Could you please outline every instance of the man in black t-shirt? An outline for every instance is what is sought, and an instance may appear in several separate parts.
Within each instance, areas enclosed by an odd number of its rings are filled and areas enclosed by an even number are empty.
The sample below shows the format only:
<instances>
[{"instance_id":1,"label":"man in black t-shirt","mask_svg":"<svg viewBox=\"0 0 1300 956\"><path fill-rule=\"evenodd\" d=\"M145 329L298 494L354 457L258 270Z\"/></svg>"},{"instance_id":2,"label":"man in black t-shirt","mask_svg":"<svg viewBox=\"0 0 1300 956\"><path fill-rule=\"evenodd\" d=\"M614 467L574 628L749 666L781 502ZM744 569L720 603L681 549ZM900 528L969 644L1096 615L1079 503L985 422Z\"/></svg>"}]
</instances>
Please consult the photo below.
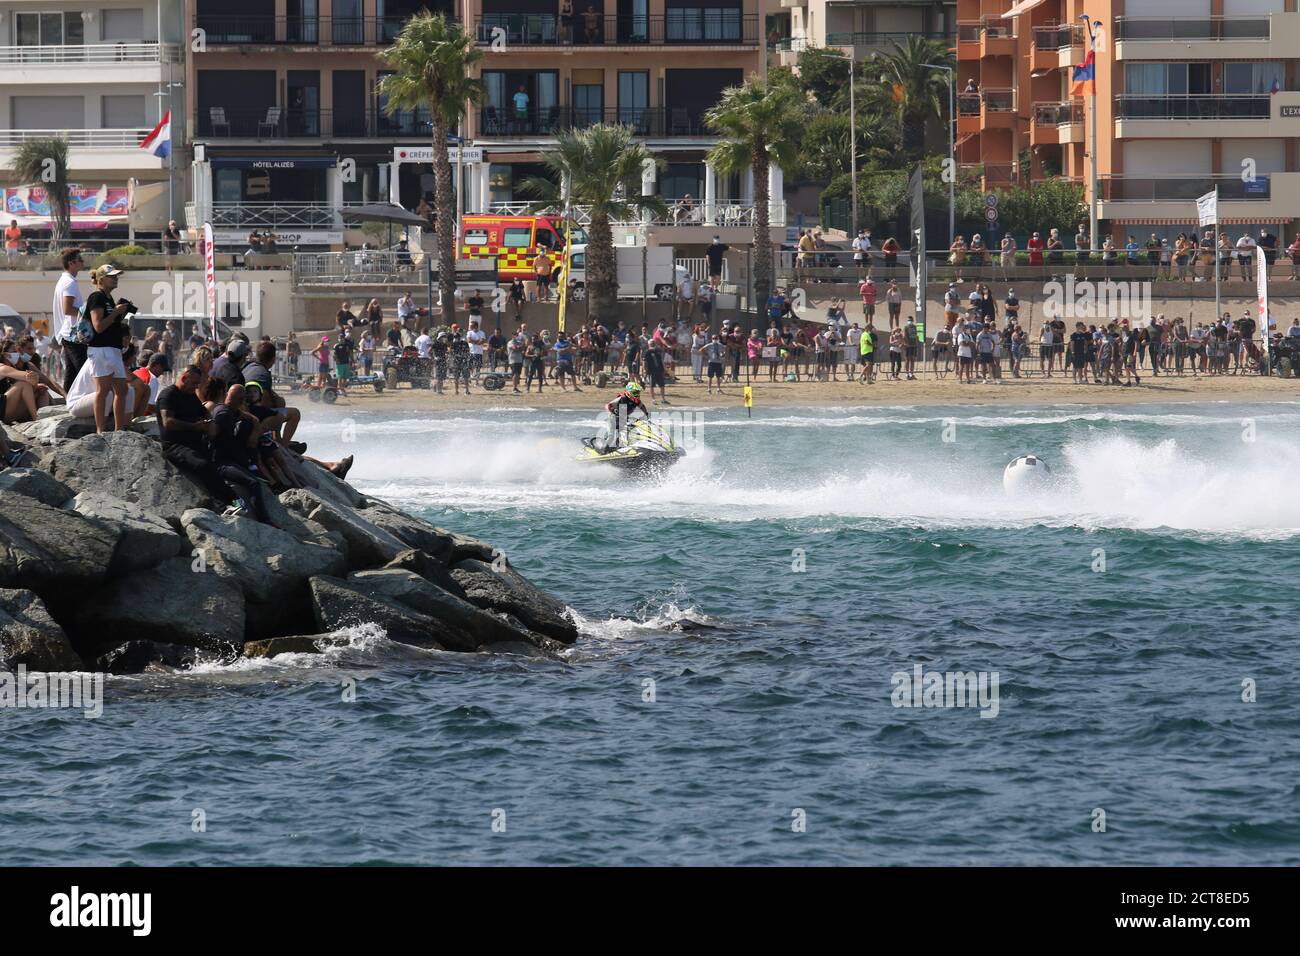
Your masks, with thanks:
<instances>
[{"instance_id":1,"label":"man in black t-shirt","mask_svg":"<svg viewBox=\"0 0 1300 956\"><path fill-rule=\"evenodd\" d=\"M1070 336L1069 360L1074 370L1073 378L1076 384L1087 384L1088 380L1087 371L1087 351L1091 336L1087 332L1084 323L1076 322L1076 329Z\"/></svg>"},{"instance_id":2,"label":"man in black t-shirt","mask_svg":"<svg viewBox=\"0 0 1300 956\"><path fill-rule=\"evenodd\" d=\"M236 498L235 493L219 474L209 454L207 442L213 431L213 422L196 392L204 373L199 366L189 366L181 372L176 384L163 388L158 397L156 412L164 457L175 466L197 478L216 499L228 504Z\"/></svg>"},{"instance_id":3,"label":"man in black t-shirt","mask_svg":"<svg viewBox=\"0 0 1300 956\"><path fill-rule=\"evenodd\" d=\"M234 385L227 392L224 403L215 407L212 416L213 426L210 441L213 461L221 478L239 490L241 498L251 507L254 516L258 521L278 527L269 516L266 499L267 490L256 471L256 445L264 429L263 423L245 409L246 395L243 385Z\"/></svg>"},{"instance_id":4,"label":"man in black t-shirt","mask_svg":"<svg viewBox=\"0 0 1300 956\"><path fill-rule=\"evenodd\" d=\"M706 258L708 262L709 283L715 290L720 286L723 268L723 260L725 252L729 249L728 245L722 243L719 236L714 236L711 244L706 250Z\"/></svg>"}]
</instances>

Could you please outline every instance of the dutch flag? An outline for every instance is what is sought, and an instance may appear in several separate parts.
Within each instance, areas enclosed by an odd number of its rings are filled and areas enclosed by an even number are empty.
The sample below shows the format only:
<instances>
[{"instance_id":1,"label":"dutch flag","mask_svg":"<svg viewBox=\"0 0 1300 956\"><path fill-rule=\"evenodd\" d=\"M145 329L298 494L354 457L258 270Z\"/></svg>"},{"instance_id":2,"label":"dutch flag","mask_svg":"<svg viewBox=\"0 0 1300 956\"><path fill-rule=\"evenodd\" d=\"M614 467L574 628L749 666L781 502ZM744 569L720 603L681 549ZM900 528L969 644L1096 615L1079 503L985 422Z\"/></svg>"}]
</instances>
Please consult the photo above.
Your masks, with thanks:
<instances>
[{"instance_id":1,"label":"dutch flag","mask_svg":"<svg viewBox=\"0 0 1300 956\"><path fill-rule=\"evenodd\" d=\"M169 157L171 150L171 140L170 111L168 111L153 130L149 133L139 145L153 155L163 158Z\"/></svg>"}]
</instances>

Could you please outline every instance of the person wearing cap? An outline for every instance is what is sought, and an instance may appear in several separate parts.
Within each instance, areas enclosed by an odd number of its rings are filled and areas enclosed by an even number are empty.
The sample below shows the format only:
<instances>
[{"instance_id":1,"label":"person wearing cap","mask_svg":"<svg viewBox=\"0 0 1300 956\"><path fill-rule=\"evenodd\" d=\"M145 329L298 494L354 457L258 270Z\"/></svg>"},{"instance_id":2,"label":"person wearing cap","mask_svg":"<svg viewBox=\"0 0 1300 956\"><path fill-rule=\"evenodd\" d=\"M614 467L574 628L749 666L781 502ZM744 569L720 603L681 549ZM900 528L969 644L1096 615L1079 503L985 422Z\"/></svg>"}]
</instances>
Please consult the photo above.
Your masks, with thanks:
<instances>
[{"instance_id":1,"label":"person wearing cap","mask_svg":"<svg viewBox=\"0 0 1300 956\"><path fill-rule=\"evenodd\" d=\"M245 380L242 370L247 361L250 351L248 343L240 338L232 337L227 345L226 351L215 359L210 374L210 378L218 380L223 384L223 392L233 385L244 384Z\"/></svg>"},{"instance_id":2,"label":"person wearing cap","mask_svg":"<svg viewBox=\"0 0 1300 956\"><path fill-rule=\"evenodd\" d=\"M110 263L94 269L91 276L95 289L86 300L86 315L94 331L87 345L87 360L95 385L94 414L97 434L107 431L106 400L111 393L115 428L122 431L130 425L127 416L127 374L122 355L127 336L126 316L136 310L129 301L117 302L113 295L122 272Z\"/></svg>"},{"instance_id":3,"label":"person wearing cap","mask_svg":"<svg viewBox=\"0 0 1300 956\"><path fill-rule=\"evenodd\" d=\"M945 306L945 320L949 326L956 322L958 318L960 303L960 296L958 292L956 282L950 282L944 296Z\"/></svg>"}]
</instances>

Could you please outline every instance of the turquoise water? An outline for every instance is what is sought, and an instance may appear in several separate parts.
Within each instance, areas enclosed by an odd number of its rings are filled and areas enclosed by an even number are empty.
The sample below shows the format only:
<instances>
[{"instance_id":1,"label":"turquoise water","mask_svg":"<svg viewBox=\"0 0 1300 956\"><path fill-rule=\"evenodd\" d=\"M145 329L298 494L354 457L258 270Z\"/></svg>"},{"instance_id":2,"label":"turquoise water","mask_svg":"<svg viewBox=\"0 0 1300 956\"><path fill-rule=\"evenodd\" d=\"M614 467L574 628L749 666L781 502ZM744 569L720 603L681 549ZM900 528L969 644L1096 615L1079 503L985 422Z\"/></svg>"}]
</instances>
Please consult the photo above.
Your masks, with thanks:
<instances>
[{"instance_id":1,"label":"turquoise water","mask_svg":"<svg viewBox=\"0 0 1300 956\"><path fill-rule=\"evenodd\" d=\"M356 483L439 523L493 541L522 571L576 608L584 636L562 661L419 652L359 627L348 646L320 657L292 656L177 675L111 679L103 718L14 710L0 715L0 817L11 863L184 863L1295 864L1300 861L1300 708L1292 688L1297 672L1300 406L1218 404L1127 409L833 408L712 412L688 420L691 455L665 480L644 484L582 471L567 458L595 421L591 412L492 410L431 416L313 408L305 436L319 454L356 453ZM892 674L922 670L998 673L997 709L894 707ZM1005 495L1000 472L1012 457L1032 451L1052 465L1053 482L1033 494ZM346 679L356 680L356 702L342 701ZM192 830L195 809L206 814L206 833ZM1244 680L1255 682L1257 700L1242 701Z\"/></svg>"}]
</instances>

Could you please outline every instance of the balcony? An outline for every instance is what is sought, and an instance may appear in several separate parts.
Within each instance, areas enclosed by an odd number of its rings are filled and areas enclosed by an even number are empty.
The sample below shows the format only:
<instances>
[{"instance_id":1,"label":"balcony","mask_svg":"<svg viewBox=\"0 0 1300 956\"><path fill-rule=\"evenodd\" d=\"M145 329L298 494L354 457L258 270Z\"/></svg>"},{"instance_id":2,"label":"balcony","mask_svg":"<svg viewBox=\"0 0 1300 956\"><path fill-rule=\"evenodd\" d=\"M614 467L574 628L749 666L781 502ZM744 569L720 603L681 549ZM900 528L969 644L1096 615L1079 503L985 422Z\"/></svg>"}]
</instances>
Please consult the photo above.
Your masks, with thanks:
<instances>
[{"instance_id":1,"label":"balcony","mask_svg":"<svg viewBox=\"0 0 1300 956\"><path fill-rule=\"evenodd\" d=\"M1270 114L1270 94L1207 94L1161 95L1122 94L1115 97L1115 115L1117 120L1226 120L1249 119L1267 119Z\"/></svg>"},{"instance_id":2,"label":"balcony","mask_svg":"<svg viewBox=\"0 0 1300 956\"><path fill-rule=\"evenodd\" d=\"M1033 27L1032 67L1035 71L1061 68L1070 64L1075 60L1074 50L1083 46L1083 34L1081 26L1077 24L1057 24Z\"/></svg>"},{"instance_id":3,"label":"balcony","mask_svg":"<svg viewBox=\"0 0 1300 956\"><path fill-rule=\"evenodd\" d=\"M981 42L982 25L980 21L960 21L957 25L957 61L978 61L982 55Z\"/></svg>"},{"instance_id":4,"label":"balcony","mask_svg":"<svg viewBox=\"0 0 1300 956\"><path fill-rule=\"evenodd\" d=\"M156 64L181 62L180 49L174 44L140 43L103 43L35 46L0 46L0 65L23 67L56 67L86 65L101 66L117 64Z\"/></svg>"},{"instance_id":5,"label":"balcony","mask_svg":"<svg viewBox=\"0 0 1300 956\"><path fill-rule=\"evenodd\" d=\"M1012 21L998 16L986 16L981 21L981 57L994 56L1015 56L1017 40L1014 33Z\"/></svg>"},{"instance_id":6,"label":"balcony","mask_svg":"<svg viewBox=\"0 0 1300 956\"><path fill-rule=\"evenodd\" d=\"M1117 61L1128 59L1177 59L1187 61L1201 59L1275 60L1292 58L1300 44L1300 13L1293 11L1222 17L1117 18L1114 25L1114 56Z\"/></svg>"},{"instance_id":7,"label":"balcony","mask_svg":"<svg viewBox=\"0 0 1300 956\"><path fill-rule=\"evenodd\" d=\"M277 45L331 47L359 47L391 44L405 24L405 17L347 17L200 16L195 19L196 27L203 31L207 46L260 46Z\"/></svg>"},{"instance_id":8,"label":"balcony","mask_svg":"<svg viewBox=\"0 0 1300 956\"><path fill-rule=\"evenodd\" d=\"M826 34L826 46L851 50L851 55L856 59L861 59L875 52L892 50L895 45L905 46L910 36L922 36L927 39L945 43L952 47L957 41L957 35L953 33L934 32L920 33L879 32L841 32Z\"/></svg>"},{"instance_id":9,"label":"balcony","mask_svg":"<svg viewBox=\"0 0 1300 956\"><path fill-rule=\"evenodd\" d=\"M1270 36L1270 21L1267 15L1253 17L1163 18L1138 18L1118 17L1115 21L1115 41L1183 41L1234 40L1268 40Z\"/></svg>"},{"instance_id":10,"label":"balcony","mask_svg":"<svg viewBox=\"0 0 1300 956\"><path fill-rule=\"evenodd\" d=\"M1016 93L1014 89L1000 88L991 88L976 92L962 92L957 95L958 117L958 136L977 133L985 129L1013 128L1016 121Z\"/></svg>"},{"instance_id":11,"label":"balcony","mask_svg":"<svg viewBox=\"0 0 1300 956\"><path fill-rule=\"evenodd\" d=\"M1291 220L1300 206L1300 173L1280 172L1258 176L1253 182L1243 183L1239 175L1153 176L1104 176L1099 178L1099 215L1104 218L1137 223L1151 221L1187 221L1190 226L1196 223L1196 198L1214 190L1217 184L1221 202L1220 213L1224 220L1238 222Z\"/></svg>"},{"instance_id":12,"label":"balcony","mask_svg":"<svg viewBox=\"0 0 1300 956\"><path fill-rule=\"evenodd\" d=\"M675 137L679 136L710 137L714 135L704 127L701 115L684 108L643 107L639 108L593 109L559 105L551 107L531 108L521 113L512 109L500 109L490 106L482 108L478 115L478 135L484 137L549 137L563 130L588 127L601 123L631 126L635 135L645 137Z\"/></svg>"},{"instance_id":13,"label":"balcony","mask_svg":"<svg viewBox=\"0 0 1300 956\"><path fill-rule=\"evenodd\" d=\"M371 109L363 113L326 110L285 110L279 107L269 107L257 109L230 109L223 107L199 108L196 119L197 137L209 139L249 139L258 140L303 139L426 138L431 135L431 122L423 112L402 111L390 116L381 110Z\"/></svg>"},{"instance_id":14,"label":"balcony","mask_svg":"<svg viewBox=\"0 0 1300 956\"><path fill-rule=\"evenodd\" d=\"M1177 176L1143 177L1116 175L1099 176L1099 198L1104 202L1192 202L1218 187L1220 201L1268 201L1271 197L1269 176L1258 176L1251 182L1243 182L1239 175L1218 177L1208 176Z\"/></svg>"},{"instance_id":15,"label":"balcony","mask_svg":"<svg viewBox=\"0 0 1300 956\"><path fill-rule=\"evenodd\" d=\"M1056 102L1039 102L1034 104L1033 113L1033 124L1031 128L1031 145L1061 144L1082 141L1082 127L1084 115L1083 104L1081 100Z\"/></svg>"},{"instance_id":16,"label":"balcony","mask_svg":"<svg viewBox=\"0 0 1300 956\"><path fill-rule=\"evenodd\" d=\"M55 137L61 137L68 141L71 157L71 165L80 173L167 169L167 161L139 148L139 144L150 132L152 128L111 128L104 129L0 129L0 167L8 166L11 156L10 151L25 140Z\"/></svg>"},{"instance_id":17,"label":"balcony","mask_svg":"<svg viewBox=\"0 0 1300 956\"><path fill-rule=\"evenodd\" d=\"M695 16L610 16L598 18L593 31L587 32L581 13L575 16L571 35L565 36L555 14L511 13L486 14L475 22L475 37L478 44L502 54L521 49L600 46L613 47L690 46L757 47L760 41L757 16L742 16L738 10Z\"/></svg>"}]
</instances>

